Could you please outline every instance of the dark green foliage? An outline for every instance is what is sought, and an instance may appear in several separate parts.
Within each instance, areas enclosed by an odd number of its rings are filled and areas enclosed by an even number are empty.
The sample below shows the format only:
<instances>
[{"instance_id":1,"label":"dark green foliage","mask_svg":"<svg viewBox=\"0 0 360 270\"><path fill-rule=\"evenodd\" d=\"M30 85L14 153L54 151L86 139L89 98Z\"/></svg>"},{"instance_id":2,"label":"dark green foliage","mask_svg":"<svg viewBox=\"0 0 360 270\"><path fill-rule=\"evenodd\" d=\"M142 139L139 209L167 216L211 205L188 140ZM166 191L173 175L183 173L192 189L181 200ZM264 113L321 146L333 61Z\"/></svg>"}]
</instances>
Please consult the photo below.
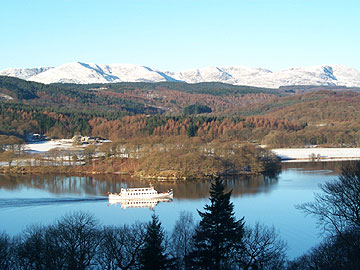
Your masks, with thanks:
<instances>
[{"instance_id":1,"label":"dark green foliage","mask_svg":"<svg viewBox=\"0 0 360 270\"><path fill-rule=\"evenodd\" d=\"M218 177L217 177L211 186L210 193L210 204L207 204L204 208L204 212L197 211L201 218L200 225L196 228L194 236L194 250L191 255L194 269L229 269L231 262L232 252L241 250L243 247L242 239L244 234L244 218L236 221L233 210L234 206L230 201L231 191L227 193L224 193L224 185L222 180Z\"/></svg>"},{"instance_id":2,"label":"dark green foliage","mask_svg":"<svg viewBox=\"0 0 360 270\"><path fill-rule=\"evenodd\" d=\"M83 134L89 134L90 128L88 121L96 117L102 117L111 119L115 116L117 118L121 118L124 113L118 112L117 114L86 111L67 109L60 109L44 107L39 107L30 105L11 103L0 103L0 134L13 135L20 137L25 138L26 133L37 133L46 134L52 136L52 134L48 134L53 129L59 129L60 132L59 137L69 137L73 136L75 132L79 132ZM29 119L24 118L22 114L28 114Z\"/></svg>"},{"instance_id":3,"label":"dark green foliage","mask_svg":"<svg viewBox=\"0 0 360 270\"><path fill-rule=\"evenodd\" d=\"M264 174L269 177L272 178L276 177L281 171L281 167L282 168L280 160L276 155L269 151L263 151L263 155L261 159L263 161L264 165Z\"/></svg>"},{"instance_id":4,"label":"dark green foliage","mask_svg":"<svg viewBox=\"0 0 360 270\"><path fill-rule=\"evenodd\" d=\"M197 128L197 126L192 123L188 126L188 127L186 131L187 132L187 136L189 137L193 137L196 136Z\"/></svg>"},{"instance_id":5,"label":"dark green foliage","mask_svg":"<svg viewBox=\"0 0 360 270\"><path fill-rule=\"evenodd\" d=\"M29 82L16 78L4 76L0 76L0 92L4 91L4 93L11 95L11 96L20 100L24 99L25 100L34 99L39 97L35 94L37 90L42 88L43 85L38 83L33 82Z\"/></svg>"},{"instance_id":6,"label":"dark green foliage","mask_svg":"<svg viewBox=\"0 0 360 270\"><path fill-rule=\"evenodd\" d=\"M146 134L151 135L152 135L155 128L163 125L171 118L169 117L168 117L160 115L155 115L152 117L147 119L146 124L144 131Z\"/></svg>"},{"instance_id":7,"label":"dark green foliage","mask_svg":"<svg viewBox=\"0 0 360 270\"><path fill-rule=\"evenodd\" d=\"M141 269L148 270L159 270L166 269L167 261L167 256L165 255L164 240L164 233L162 228L161 223L158 218L154 213L150 222L147 226L144 245L140 253L140 259Z\"/></svg>"},{"instance_id":8,"label":"dark green foliage","mask_svg":"<svg viewBox=\"0 0 360 270\"><path fill-rule=\"evenodd\" d=\"M241 94L258 93L266 93L281 96L283 91L279 91L278 89L260 88L261 87L242 86L234 85L216 82L204 82L200 83L190 84L183 82L159 82L155 83L135 82L121 82L123 83L99 84L81 85L65 84L65 87L81 89L98 88L102 87L106 87L110 90L117 92L122 92L125 90L129 91L137 89L152 90L161 88L162 89L174 90L187 93L208 94L216 96L225 96Z\"/></svg>"},{"instance_id":9,"label":"dark green foliage","mask_svg":"<svg viewBox=\"0 0 360 270\"><path fill-rule=\"evenodd\" d=\"M205 105L197 104L193 104L184 108L183 113L189 115L195 114L210 113L212 112L211 108Z\"/></svg>"},{"instance_id":10,"label":"dark green foliage","mask_svg":"<svg viewBox=\"0 0 360 270\"><path fill-rule=\"evenodd\" d=\"M13 96L20 100L29 100L37 98L41 98L33 102L42 106L61 105L60 107L73 108L80 110L82 110L88 106L93 107L90 109L94 110L96 105L101 111L109 111L110 108L125 111L129 113L156 113L160 110L150 107L145 107L144 104L139 103L129 100L113 96L100 95L90 87L87 85L86 87L70 84L53 84L47 85L39 83L27 81L11 77L0 76L0 90Z\"/></svg>"}]
</instances>

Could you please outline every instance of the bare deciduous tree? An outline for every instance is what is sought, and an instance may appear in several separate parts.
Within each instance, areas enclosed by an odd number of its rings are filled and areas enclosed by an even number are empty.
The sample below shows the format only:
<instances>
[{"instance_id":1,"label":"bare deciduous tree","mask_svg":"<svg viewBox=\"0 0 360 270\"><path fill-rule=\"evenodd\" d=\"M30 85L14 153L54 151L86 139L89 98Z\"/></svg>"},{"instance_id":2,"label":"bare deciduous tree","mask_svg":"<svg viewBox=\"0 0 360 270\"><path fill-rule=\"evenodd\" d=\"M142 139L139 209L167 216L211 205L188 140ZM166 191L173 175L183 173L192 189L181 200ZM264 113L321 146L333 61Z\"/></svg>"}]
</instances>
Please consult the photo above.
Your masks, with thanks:
<instances>
[{"instance_id":1,"label":"bare deciduous tree","mask_svg":"<svg viewBox=\"0 0 360 270\"><path fill-rule=\"evenodd\" d=\"M137 262L140 249L144 243L145 231L145 224L141 223L136 223L131 226L125 225L121 227L105 227L103 231L103 236L101 244L99 248L97 259L100 269L107 270L123 269L122 270L138 269L138 265Z\"/></svg>"},{"instance_id":2,"label":"bare deciduous tree","mask_svg":"<svg viewBox=\"0 0 360 270\"><path fill-rule=\"evenodd\" d=\"M176 261L176 269L188 269L186 259L192 248L193 237L195 226L193 216L190 212L181 211L179 218L176 223L171 236L170 241L170 245L171 253L173 257Z\"/></svg>"},{"instance_id":3,"label":"bare deciduous tree","mask_svg":"<svg viewBox=\"0 0 360 270\"><path fill-rule=\"evenodd\" d=\"M339 235L328 238L319 245L300 257L290 262L289 263L287 269L290 270L337 270L339 269L356 270L360 269L360 260L359 256L360 252L360 233L357 231L346 231L348 232L343 232L341 236Z\"/></svg>"},{"instance_id":4,"label":"bare deciduous tree","mask_svg":"<svg viewBox=\"0 0 360 270\"><path fill-rule=\"evenodd\" d=\"M296 207L308 214L313 215L318 219L318 223L322 228L324 232L339 234L346 230L354 228L358 230L360 229L360 161L356 161L344 166L338 179L332 182L328 182L321 186L322 193L315 194L315 201L306 203Z\"/></svg>"},{"instance_id":5,"label":"bare deciduous tree","mask_svg":"<svg viewBox=\"0 0 360 270\"><path fill-rule=\"evenodd\" d=\"M44 254L44 236L45 226L33 225L29 226L17 240L16 243L16 255L17 267L20 269L45 269Z\"/></svg>"},{"instance_id":6,"label":"bare deciduous tree","mask_svg":"<svg viewBox=\"0 0 360 270\"><path fill-rule=\"evenodd\" d=\"M64 216L54 227L57 233L58 246L62 249L65 263L67 269L74 269L83 270L93 265L96 252L100 242L100 231L98 222L91 214L82 212L76 212L72 214Z\"/></svg>"},{"instance_id":7,"label":"bare deciduous tree","mask_svg":"<svg viewBox=\"0 0 360 270\"><path fill-rule=\"evenodd\" d=\"M249 270L250 269L270 269L283 269L285 261L286 253L286 244L281 240L273 227L268 227L260 223L256 223L253 227L246 227L244 236L243 240L244 244L244 249L241 251L236 253L235 256L239 269Z\"/></svg>"},{"instance_id":8,"label":"bare deciduous tree","mask_svg":"<svg viewBox=\"0 0 360 270\"><path fill-rule=\"evenodd\" d=\"M9 270L11 266L11 259L12 255L11 254L11 243L10 238L7 234L3 233L1 233L0 236L0 269Z\"/></svg>"}]
</instances>

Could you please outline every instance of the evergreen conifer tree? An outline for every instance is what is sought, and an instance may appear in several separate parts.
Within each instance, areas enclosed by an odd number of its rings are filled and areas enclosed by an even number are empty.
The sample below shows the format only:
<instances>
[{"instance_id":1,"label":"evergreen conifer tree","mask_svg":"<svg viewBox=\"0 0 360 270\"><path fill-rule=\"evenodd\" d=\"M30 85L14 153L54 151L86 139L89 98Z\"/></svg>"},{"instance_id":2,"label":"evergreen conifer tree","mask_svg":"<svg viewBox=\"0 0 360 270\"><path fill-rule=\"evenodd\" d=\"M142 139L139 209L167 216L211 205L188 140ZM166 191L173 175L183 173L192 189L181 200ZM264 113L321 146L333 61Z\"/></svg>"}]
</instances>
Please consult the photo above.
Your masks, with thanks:
<instances>
[{"instance_id":1,"label":"evergreen conifer tree","mask_svg":"<svg viewBox=\"0 0 360 270\"><path fill-rule=\"evenodd\" d=\"M243 218L239 220L234 219L233 205L230 201L231 191L227 193L224 193L224 186L223 182L220 178L216 178L214 183L212 183L210 191L210 204L207 204L204 208L204 212L197 211L201 218L200 224L198 226L195 231L194 238L194 251L191 253L190 258L194 269L207 269L211 270L230 269L231 259L232 252L239 251L243 247L242 240L244 233L244 223Z\"/></svg>"},{"instance_id":2,"label":"evergreen conifer tree","mask_svg":"<svg viewBox=\"0 0 360 270\"><path fill-rule=\"evenodd\" d=\"M147 226L146 230L145 241L144 245L140 252L139 260L141 267L140 269L147 270L159 270L166 269L167 260L167 256L165 254L165 249L163 245L164 237L164 233L162 228L161 223L158 218L154 213L152 219Z\"/></svg>"}]
</instances>

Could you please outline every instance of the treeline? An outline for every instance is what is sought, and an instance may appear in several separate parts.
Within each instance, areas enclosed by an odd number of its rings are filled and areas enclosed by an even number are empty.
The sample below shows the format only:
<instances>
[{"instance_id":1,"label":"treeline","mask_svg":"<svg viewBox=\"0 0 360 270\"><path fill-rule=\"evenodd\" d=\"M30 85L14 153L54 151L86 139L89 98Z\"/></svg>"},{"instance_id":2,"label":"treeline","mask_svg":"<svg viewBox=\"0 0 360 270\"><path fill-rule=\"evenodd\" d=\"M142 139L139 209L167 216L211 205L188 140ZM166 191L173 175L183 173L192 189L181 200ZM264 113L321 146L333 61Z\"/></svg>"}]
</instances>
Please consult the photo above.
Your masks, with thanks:
<instances>
[{"instance_id":1,"label":"treeline","mask_svg":"<svg viewBox=\"0 0 360 270\"><path fill-rule=\"evenodd\" d=\"M76 133L87 135L99 136L110 139L152 136L162 136L166 137L182 135L211 139L220 138L251 140L260 139L273 130L283 130L287 132L295 131L303 129L304 125L296 122L292 122L285 120L276 120L275 118L257 117L219 117L207 115L201 116L196 115L192 116L180 115L181 116L149 115L141 114L132 116L122 111L111 111L107 112L94 110L81 110L51 107L43 107L39 106L8 103L0 103L0 133L10 135L15 135L19 137L24 137L26 133L39 133L56 138L72 137Z\"/></svg>"},{"instance_id":2,"label":"treeline","mask_svg":"<svg viewBox=\"0 0 360 270\"><path fill-rule=\"evenodd\" d=\"M299 96L298 99L304 99L305 101L278 109L265 115L270 118L280 119L302 123L306 123L306 128L295 133L287 133L274 131L270 133L268 138L264 138L266 144L279 146L320 145L356 147L360 146L360 125L358 121L360 114L360 109L358 105L360 101L360 94L357 92L341 92L321 91ZM296 98L297 97L289 97L285 100Z\"/></svg>"},{"instance_id":3,"label":"treeline","mask_svg":"<svg viewBox=\"0 0 360 270\"><path fill-rule=\"evenodd\" d=\"M13 135L25 139L27 133L36 133L45 134L50 137L61 138L72 136L74 133L79 132L85 134L89 134L91 131L88 121L97 115L104 116L108 118L112 117L116 118L121 116L121 113L113 113L109 114L72 110L57 110L53 108L46 108L28 105L13 104L5 103L0 103L0 133L7 135Z\"/></svg>"},{"instance_id":4,"label":"treeline","mask_svg":"<svg viewBox=\"0 0 360 270\"><path fill-rule=\"evenodd\" d=\"M177 136L175 137L164 138L158 137L127 140L119 140L103 146L101 150L104 154L104 163L99 162L97 163L88 162L89 166L92 166L94 171L98 171L97 167L99 166L107 172L129 172L135 176L143 178L189 179L209 177L216 175L221 175L236 176L246 174L264 174L268 176L276 176L281 170L281 165L279 159L269 151L254 145L235 140L229 141L219 140L207 141L196 138L188 138L185 136Z\"/></svg>"},{"instance_id":5,"label":"treeline","mask_svg":"<svg viewBox=\"0 0 360 270\"><path fill-rule=\"evenodd\" d=\"M23 157L24 144L25 142L21 139L15 136L0 135L0 161L2 162L6 162L8 166L8 168L10 168L13 161L21 156Z\"/></svg>"},{"instance_id":6,"label":"treeline","mask_svg":"<svg viewBox=\"0 0 360 270\"><path fill-rule=\"evenodd\" d=\"M138 115L110 121L100 118L94 119L89 123L92 127L92 134L98 136L103 136L107 138L127 138L151 136L159 136L168 137L182 135L186 135L190 137L197 137L211 140L219 138L226 139L237 139L247 141L254 140L258 141L272 130L281 130L288 132L304 129L304 125L296 122L292 122L285 120L279 120L262 117L227 117L205 116L165 116L157 115L150 117L143 115Z\"/></svg>"},{"instance_id":7,"label":"treeline","mask_svg":"<svg viewBox=\"0 0 360 270\"><path fill-rule=\"evenodd\" d=\"M53 84L64 88L71 89L76 89L83 90L100 88L104 87L110 90L115 92L132 91L137 89L146 91L147 90L153 90L162 89L173 90L181 92L193 93L202 94L208 94L216 96L232 95L243 94L264 93L278 95L284 94L284 91L280 91L277 89L264 88L260 87L244 86L234 85L217 82L206 82L191 84L183 82L158 82L154 83L136 82L122 82L118 83L98 84Z\"/></svg>"},{"instance_id":8,"label":"treeline","mask_svg":"<svg viewBox=\"0 0 360 270\"><path fill-rule=\"evenodd\" d=\"M109 174L128 174L141 178L174 179L196 179L218 175L231 176L263 174L272 177L276 176L281 170L280 160L270 151L256 145L236 140L207 140L196 137L180 136L173 136L166 138L158 136L139 138L120 139L100 146L92 145L80 150L59 149L55 148L40 155L37 155L35 159L24 152L24 141L14 136L0 135L0 161L5 161L9 165L2 170L14 173L46 174L51 172L56 173L63 173L86 174L90 173ZM12 168L12 163L16 160L16 166Z\"/></svg>"}]
</instances>

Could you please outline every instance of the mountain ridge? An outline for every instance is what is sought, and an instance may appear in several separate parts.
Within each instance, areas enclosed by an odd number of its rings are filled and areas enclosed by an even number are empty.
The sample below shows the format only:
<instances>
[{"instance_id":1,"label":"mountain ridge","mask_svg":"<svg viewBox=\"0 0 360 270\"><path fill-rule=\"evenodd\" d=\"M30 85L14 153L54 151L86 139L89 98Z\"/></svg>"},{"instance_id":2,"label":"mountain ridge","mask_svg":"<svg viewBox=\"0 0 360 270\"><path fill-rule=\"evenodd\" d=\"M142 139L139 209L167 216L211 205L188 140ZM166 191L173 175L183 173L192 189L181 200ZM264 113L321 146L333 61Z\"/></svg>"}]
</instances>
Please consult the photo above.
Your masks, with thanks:
<instances>
[{"instance_id":1,"label":"mountain ridge","mask_svg":"<svg viewBox=\"0 0 360 270\"><path fill-rule=\"evenodd\" d=\"M259 87L276 88L293 85L335 86L360 87L360 72L353 68L340 64L309 66L311 67L293 67L273 72L267 69L261 68L255 68L244 66L217 66L192 69L178 72L162 71L150 67L132 64L101 64L77 62L73 62L54 67L46 67L26 69L12 68L0 70L0 75L15 77L23 79L47 84L54 83L71 83L80 84L103 83L130 82L152 82L177 81L189 83L210 82L219 82L236 85L242 85Z\"/></svg>"}]
</instances>

